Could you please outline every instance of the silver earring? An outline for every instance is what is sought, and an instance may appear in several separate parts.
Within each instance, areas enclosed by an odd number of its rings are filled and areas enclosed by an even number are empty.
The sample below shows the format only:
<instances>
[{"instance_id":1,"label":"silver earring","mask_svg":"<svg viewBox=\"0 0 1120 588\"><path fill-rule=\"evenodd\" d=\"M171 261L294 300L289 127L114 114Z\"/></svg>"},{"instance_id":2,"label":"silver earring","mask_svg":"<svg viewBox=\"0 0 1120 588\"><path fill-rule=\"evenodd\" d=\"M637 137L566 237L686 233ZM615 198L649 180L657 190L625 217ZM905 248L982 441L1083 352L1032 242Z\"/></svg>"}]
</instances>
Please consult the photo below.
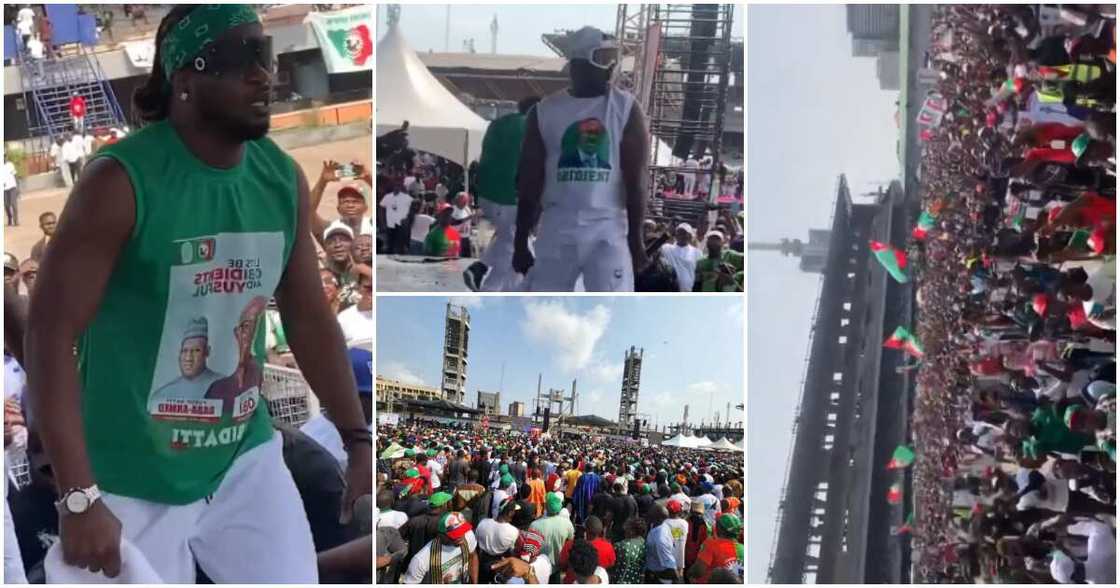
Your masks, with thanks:
<instances>
[{"instance_id":1,"label":"silver earring","mask_svg":"<svg viewBox=\"0 0 1120 588\"><path fill-rule=\"evenodd\" d=\"M179 97L180 97L180 100L184 102L188 101L190 95L186 92L182 92Z\"/></svg>"}]
</instances>

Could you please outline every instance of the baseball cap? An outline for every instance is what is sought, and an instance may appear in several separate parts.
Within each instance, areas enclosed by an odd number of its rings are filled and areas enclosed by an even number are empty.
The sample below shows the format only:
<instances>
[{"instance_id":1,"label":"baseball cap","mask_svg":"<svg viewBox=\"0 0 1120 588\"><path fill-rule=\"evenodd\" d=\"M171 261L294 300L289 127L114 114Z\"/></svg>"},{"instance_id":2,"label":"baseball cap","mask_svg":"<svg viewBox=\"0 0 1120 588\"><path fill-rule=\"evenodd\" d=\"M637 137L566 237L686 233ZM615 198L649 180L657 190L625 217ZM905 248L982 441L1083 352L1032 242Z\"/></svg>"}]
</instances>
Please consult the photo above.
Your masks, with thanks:
<instances>
[{"instance_id":1,"label":"baseball cap","mask_svg":"<svg viewBox=\"0 0 1120 588\"><path fill-rule=\"evenodd\" d=\"M1080 426L1088 415L1088 412L1081 405L1071 405L1066 410L1064 414L1064 421L1067 429L1074 430Z\"/></svg>"},{"instance_id":2,"label":"baseball cap","mask_svg":"<svg viewBox=\"0 0 1120 588\"><path fill-rule=\"evenodd\" d=\"M4 255L4 269L14 271L18 271L18 260L13 254L5 252Z\"/></svg>"},{"instance_id":3,"label":"baseball cap","mask_svg":"<svg viewBox=\"0 0 1120 588\"><path fill-rule=\"evenodd\" d=\"M731 514L722 514L717 520L717 528L727 535L736 535L742 528L742 523L738 516Z\"/></svg>"},{"instance_id":4,"label":"baseball cap","mask_svg":"<svg viewBox=\"0 0 1120 588\"><path fill-rule=\"evenodd\" d=\"M438 532L446 535L454 541L461 539L466 533L472 530L472 526L461 513L455 512L444 513L438 525Z\"/></svg>"},{"instance_id":5,"label":"baseball cap","mask_svg":"<svg viewBox=\"0 0 1120 588\"><path fill-rule=\"evenodd\" d=\"M500 487L504 488L509 486L514 482L513 477L509 474L503 474L500 479Z\"/></svg>"},{"instance_id":6,"label":"baseball cap","mask_svg":"<svg viewBox=\"0 0 1120 588\"><path fill-rule=\"evenodd\" d=\"M415 450L411 448L409 448L405 450L404 455L406 457L414 457L415 455Z\"/></svg>"},{"instance_id":7,"label":"baseball cap","mask_svg":"<svg viewBox=\"0 0 1120 588\"><path fill-rule=\"evenodd\" d=\"M561 511L563 507L563 502L557 493L549 493L545 500L547 512L551 515L555 515Z\"/></svg>"},{"instance_id":8,"label":"baseball cap","mask_svg":"<svg viewBox=\"0 0 1120 588\"><path fill-rule=\"evenodd\" d=\"M682 504L676 500L669 500L667 504L667 509L670 514L677 514L682 512L683 508Z\"/></svg>"},{"instance_id":9,"label":"baseball cap","mask_svg":"<svg viewBox=\"0 0 1120 588\"><path fill-rule=\"evenodd\" d=\"M419 477L419 472L417 468L411 468L405 472L405 478L415 478Z\"/></svg>"},{"instance_id":10,"label":"baseball cap","mask_svg":"<svg viewBox=\"0 0 1120 588\"><path fill-rule=\"evenodd\" d=\"M722 240L726 240L725 236L721 231L715 230L710 230L705 235L705 240L706 240L714 236L718 237Z\"/></svg>"},{"instance_id":11,"label":"baseball cap","mask_svg":"<svg viewBox=\"0 0 1120 588\"><path fill-rule=\"evenodd\" d=\"M445 492L437 492L430 497L428 502L430 507L437 508L442 506L451 500L452 496Z\"/></svg>"},{"instance_id":12,"label":"baseball cap","mask_svg":"<svg viewBox=\"0 0 1120 588\"><path fill-rule=\"evenodd\" d=\"M686 232L690 235L694 237L696 232L694 228L690 224L686 223L681 223L676 227L676 231L684 230Z\"/></svg>"},{"instance_id":13,"label":"baseball cap","mask_svg":"<svg viewBox=\"0 0 1120 588\"><path fill-rule=\"evenodd\" d=\"M369 188L362 182L351 182L341 187L338 191L338 196L340 197L347 192L355 194L359 196L368 202L370 198Z\"/></svg>"},{"instance_id":14,"label":"baseball cap","mask_svg":"<svg viewBox=\"0 0 1120 588\"><path fill-rule=\"evenodd\" d=\"M359 395L371 396L372 392L372 354L369 350L358 348L350 348L349 355Z\"/></svg>"},{"instance_id":15,"label":"baseball cap","mask_svg":"<svg viewBox=\"0 0 1120 588\"><path fill-rule=\"evenodd\" d=\"M325 230L323 236L324 241L328 239L333 234L337 232L344 232L350 239L354 238L353 230L347 225L340 220L334 220Z\"/></svg>"},{"instance_id":16,"label":"baseball cap","mask_svg":"<svg viewBox=\"0 0 1120 588\"><path fill-rule=\"evenodd\" d=\"M596 67L603 69L609 68L618 61L619 53L619 45L616 39L596 27L586 26L569 34L567 38L568 44L567 57L569 61L579 59L586 60Z\"/></svg>"}]
</instances>

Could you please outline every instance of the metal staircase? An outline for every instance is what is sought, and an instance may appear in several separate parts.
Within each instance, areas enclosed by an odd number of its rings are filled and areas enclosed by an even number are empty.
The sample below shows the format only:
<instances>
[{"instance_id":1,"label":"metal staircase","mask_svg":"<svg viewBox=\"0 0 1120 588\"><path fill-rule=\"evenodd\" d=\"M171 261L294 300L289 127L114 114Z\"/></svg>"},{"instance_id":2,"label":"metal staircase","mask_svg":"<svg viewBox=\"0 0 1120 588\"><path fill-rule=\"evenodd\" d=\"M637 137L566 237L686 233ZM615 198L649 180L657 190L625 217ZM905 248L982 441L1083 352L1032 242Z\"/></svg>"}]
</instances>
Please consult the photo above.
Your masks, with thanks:
<instances>
[{"instance_id":1,"label":"metal staircase","mask_svg":"<svg viewBox=\"0 0 1120 588\"><path fill-rule=\"evenodd\" d=\"M87 130L122 126L124 122L123 112L107 79L95 55L85 47L77 45L76 53L51 59L35 60L24 58L20 59L20 71L23 90L31 96L32 105L25 109L30 134L36 141L35 151L46 151L57 137L65 139L75 130L70 112L70 101L75 91L86 100L85 126Z\"/></svg>"}]
</instances>

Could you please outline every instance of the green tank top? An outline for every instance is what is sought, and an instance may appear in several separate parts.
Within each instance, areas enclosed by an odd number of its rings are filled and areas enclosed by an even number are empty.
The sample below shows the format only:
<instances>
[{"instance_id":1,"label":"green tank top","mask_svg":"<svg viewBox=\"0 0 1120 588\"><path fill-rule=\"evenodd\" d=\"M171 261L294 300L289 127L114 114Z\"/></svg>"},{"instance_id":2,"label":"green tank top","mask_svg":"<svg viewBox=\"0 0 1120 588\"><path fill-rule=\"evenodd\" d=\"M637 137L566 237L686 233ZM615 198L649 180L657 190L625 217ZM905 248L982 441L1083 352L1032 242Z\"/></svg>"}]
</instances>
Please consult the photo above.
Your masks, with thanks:
<instances>
[{"instance_id":1,"label":"green tank top","mask_svg":"<svg viewBox=\"0 0 1120 588\"><path fill-rule=\"evenodd\" d=\"M521 145L524 137L527 117L519 113L514 113L499 118L491 122L484 136L478 170L478 197L503 205L516 205L516 175L520 157Z\"/></svg>"},{"instance_id":2,"label":"green tank top","mask_svg":"<svg viewBox=\"0 0 1120 588\"><path fill-rule=\"evenodd\" d=\"M96 157L112 157L126 170L135 193L136 223L130 238L120 253L96 315L78 342L84 427L94 476L103 491L168 504L186 504L213 494L238 456L272 438L272 428L265 400L260 394L265 360L265 308L281 277L292 248L297 224L298 188L295 163L268 138L247 143L242 162L230 169L211 168L191 154L167 121L152 124L117 143L101 148Z\"/></svg>"}]
</instances>

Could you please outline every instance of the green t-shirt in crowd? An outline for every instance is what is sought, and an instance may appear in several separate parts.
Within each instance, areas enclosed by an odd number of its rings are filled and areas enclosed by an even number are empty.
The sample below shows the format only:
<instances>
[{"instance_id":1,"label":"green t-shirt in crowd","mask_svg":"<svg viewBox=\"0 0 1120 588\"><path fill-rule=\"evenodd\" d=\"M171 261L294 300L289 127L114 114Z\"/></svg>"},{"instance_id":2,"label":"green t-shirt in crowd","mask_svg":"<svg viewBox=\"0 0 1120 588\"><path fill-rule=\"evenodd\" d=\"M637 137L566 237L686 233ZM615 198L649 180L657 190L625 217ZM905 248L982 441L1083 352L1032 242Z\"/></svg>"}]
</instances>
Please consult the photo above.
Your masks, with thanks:
<instances>
[{"instance_id":1,"label":"green t-shirt in crowd","mask_svg":"<svg viewBox=\"0 0 1120 588\"><path fill-rule=\"evenodd\" d=\"M295 237L298 211L297 171L294 162L268 138L247 142L241 162L229 169L212 168L192 155L168 121L151 124L117 143L103 147L95 157L111 157L126 170L135 194L136 221L131 235L120 252L96 314L78 341L83 422L94 476L102 491L167 504L187 504L213 494L238 456L272 438L273 432L262 389L265 356L265 310L286 266Z\"/></svg>"},{"instance_id":2,"label":"green t-shirt in crowd","mask_svg":"<svg viewBox=\"0 0 1120 588\"><path fill-rule=\"evenodd\" d=\"M499 118L490 123L484 136L478 170L477 197L503 205L516 205L516 176L526 124L526 116L519 113L514 113Z\"/></svg>"},{"instance_id":3,"label":"green t-shirt in crowd","mask_svg":"<svg viewBox=\"0 0 1120 588\"><path fill-rule=\"evenodd\" d=\"M722 287L718 285L719 267L726 264L741 272L743 259L743 255L729 250L723 250L719 260L712 259L710 256L706 255L697 261L696 270L696 279L700 282L700 292L734 292L740 290L739 282L735 277L735 270Z\"/></svg>"}]
</instances>

